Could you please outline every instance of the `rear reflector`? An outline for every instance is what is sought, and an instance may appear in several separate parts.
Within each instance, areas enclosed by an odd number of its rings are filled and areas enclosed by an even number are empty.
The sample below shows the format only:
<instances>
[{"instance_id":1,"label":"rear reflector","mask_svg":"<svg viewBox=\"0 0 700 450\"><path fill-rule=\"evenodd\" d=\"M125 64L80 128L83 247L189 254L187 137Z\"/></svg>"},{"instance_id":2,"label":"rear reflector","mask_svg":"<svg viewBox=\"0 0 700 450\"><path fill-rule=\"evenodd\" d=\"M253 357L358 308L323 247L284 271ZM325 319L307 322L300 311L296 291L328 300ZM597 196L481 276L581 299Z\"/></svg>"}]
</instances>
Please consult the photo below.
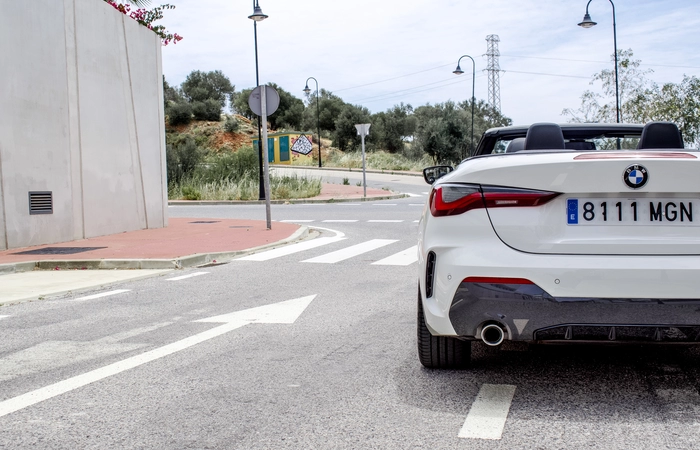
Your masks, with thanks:
<instances>
[{"instance_id":1,"label":"rear reflector","mask_svg":"<svg viewBox=\"0 0 700 450\"><path fill-rule=\"evenodd\" d=\"M445 184L437 187L431 192L430 205L432 215L436 217L458 215L473 209L505 207L529 207L542 205L557 197L559 193L553 192L516 188L489 186L482 186L466 184Z\"/></svg>"},{"instance_id":2,"label":"rear reflector","mask_svg":"<svg viewBox=\"0 0 700 450\"><path fill-rule=\"evenodd\" d=\"M468 277L463 280L463 282L468 283L494 284L514 284L518 285L531 284L535 284L531 281L526 279L520 278L489 277Z\"/></svg>"}]
</instances>

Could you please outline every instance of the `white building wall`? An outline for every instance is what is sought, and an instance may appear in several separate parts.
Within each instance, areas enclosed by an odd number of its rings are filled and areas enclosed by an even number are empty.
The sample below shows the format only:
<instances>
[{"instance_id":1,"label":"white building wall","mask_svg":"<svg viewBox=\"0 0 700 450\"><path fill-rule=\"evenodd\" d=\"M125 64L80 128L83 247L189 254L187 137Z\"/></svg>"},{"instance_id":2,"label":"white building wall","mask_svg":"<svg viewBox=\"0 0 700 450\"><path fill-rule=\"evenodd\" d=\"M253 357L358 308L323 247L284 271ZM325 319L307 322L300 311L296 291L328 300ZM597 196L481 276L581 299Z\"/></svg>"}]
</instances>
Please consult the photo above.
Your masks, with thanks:
<instances>
[{"instance_id":1,"label":"white building wall","mask_svg":"<svg viewBox=\"0 0 700 450\"><path fill-rule=\"evenodd\" d=\"M162 90L161 45L158 36L100 0L35 0L24 2L0 0L0 55L4 55L0 68L0 249L54 243L140 229L167 227L167 199ZM53 214L29 215L28 191L53 191Z\"/></svg>"}]
</instances>

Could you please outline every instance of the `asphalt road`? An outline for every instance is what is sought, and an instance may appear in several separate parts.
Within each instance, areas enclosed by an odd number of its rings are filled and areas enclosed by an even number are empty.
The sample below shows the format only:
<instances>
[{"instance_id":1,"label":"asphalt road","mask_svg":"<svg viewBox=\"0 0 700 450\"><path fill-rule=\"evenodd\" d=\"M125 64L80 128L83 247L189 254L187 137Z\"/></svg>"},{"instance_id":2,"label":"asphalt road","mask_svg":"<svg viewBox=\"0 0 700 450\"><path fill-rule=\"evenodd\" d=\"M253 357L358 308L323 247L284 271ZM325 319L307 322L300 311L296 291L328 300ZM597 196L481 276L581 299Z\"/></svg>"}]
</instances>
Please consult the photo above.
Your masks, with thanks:
<instances>
[{"instance_id":1,"label":"asphalt road","mask_svg":"<svg viewBox=\"0 0 700 450\"><path fill-rule=\"evenodd\" d=\"M149 279L122 283L93 294L113 294L79 299L63 297L0 308L0 448L149 448L322 449L335 448L528 449L537 448L694 449L700 441L700 353L697 349L575 346L551 347L504 346L494 351L477 344L471 371L432 371L421 368L415 350L415 327L417 271L413 249L424 196L389 201L316 205L273 205L273 219L297 221L318 230L318 237L297 247L285 247L287 254L262 253L216 266L196 268ZM170 207L171 216L256 218L265 208L257 206ZM479 437L461 437L466 429ZM511 396L491 395L506 390Z\"/></svg>"}]
</instances>

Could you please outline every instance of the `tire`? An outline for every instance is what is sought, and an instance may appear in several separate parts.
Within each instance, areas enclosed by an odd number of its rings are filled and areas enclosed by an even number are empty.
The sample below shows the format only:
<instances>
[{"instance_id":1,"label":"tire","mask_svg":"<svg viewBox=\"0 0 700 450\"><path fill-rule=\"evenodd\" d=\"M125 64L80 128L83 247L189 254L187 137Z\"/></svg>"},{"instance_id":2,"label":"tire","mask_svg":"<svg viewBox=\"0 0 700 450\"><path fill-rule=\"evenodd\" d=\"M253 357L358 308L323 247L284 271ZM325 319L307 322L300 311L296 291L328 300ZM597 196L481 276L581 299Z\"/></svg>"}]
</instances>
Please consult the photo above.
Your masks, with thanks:
<instances>
[{"instance_id":1,"label":"tire","mask_svg":"<svg viewBox=\"0 0 700 450\"><path fill-rule=\"evenodd\" d=\"M468 368L471 358L471 341L465 341L450 337L433 336L428 329L426 325L421 296L419 287L418 297L417 320L417 343L419 360L424 367L432 369L464 369Z\"/></svg>"}]
</instances>

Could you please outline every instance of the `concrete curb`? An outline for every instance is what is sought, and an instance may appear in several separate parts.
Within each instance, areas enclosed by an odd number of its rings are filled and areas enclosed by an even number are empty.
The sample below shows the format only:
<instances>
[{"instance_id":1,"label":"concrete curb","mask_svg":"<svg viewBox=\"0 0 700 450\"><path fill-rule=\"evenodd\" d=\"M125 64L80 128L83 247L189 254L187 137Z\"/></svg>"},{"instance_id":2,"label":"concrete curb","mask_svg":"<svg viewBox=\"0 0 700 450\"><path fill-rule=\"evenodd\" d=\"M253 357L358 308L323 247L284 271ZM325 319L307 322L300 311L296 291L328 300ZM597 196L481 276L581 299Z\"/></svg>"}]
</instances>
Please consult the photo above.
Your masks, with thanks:
<instances>
[{"instance_id":1,"label":"concrete curb","mask_svg":"<svg viewBox=\"0 0 700 450\"><path fill-rule=\"evenodd\" d=\"M270 204L304 204L327 203L362 202L397 199L409 197L405 194L391 194L393 195L352 198L347 198L313 199L315 198L306 199L270 200ZM255 201L239 201L233 200L229 201L219 200L168 200L168 206L198 205L264 205L266 201L253 200Z\"/></svg>"},{"instance_id":2,"label":"concrete curb","mask_svg":"<svg viewBox=\"0 0 700 450\"><path fill-rule=\"evenodd\" d=\"M327 167L306 166L284 165L276 165L271 165L270 168L286 168L299 169L322 170L345 172L362 173L362 168L349 168ZM423 177L423 173L421 172L402 171L394 170L386 170L366 169L366 173L395 175L401 175Z\"/></svg>"},{"instance_id":3,"label":"concrete curb","mask_svg":"<svg viewBox=\"0 0 700 450\"><path fill-rule=\"evenodd\" d=\"M309 227L301 226L296 232L287 238L271 243L251 248L236 251L205 253L188 255L172 259L107 259L85 260L55 260L33 261L5 264L0 264L0 275L37 270L109 270L119 269L123 270L144 269L154 270L159 269L182 269L188 267L195 267L208 264L226 262L236 257L287 244L308 238L310 234Z\"/></svg>"}]
</instances>

